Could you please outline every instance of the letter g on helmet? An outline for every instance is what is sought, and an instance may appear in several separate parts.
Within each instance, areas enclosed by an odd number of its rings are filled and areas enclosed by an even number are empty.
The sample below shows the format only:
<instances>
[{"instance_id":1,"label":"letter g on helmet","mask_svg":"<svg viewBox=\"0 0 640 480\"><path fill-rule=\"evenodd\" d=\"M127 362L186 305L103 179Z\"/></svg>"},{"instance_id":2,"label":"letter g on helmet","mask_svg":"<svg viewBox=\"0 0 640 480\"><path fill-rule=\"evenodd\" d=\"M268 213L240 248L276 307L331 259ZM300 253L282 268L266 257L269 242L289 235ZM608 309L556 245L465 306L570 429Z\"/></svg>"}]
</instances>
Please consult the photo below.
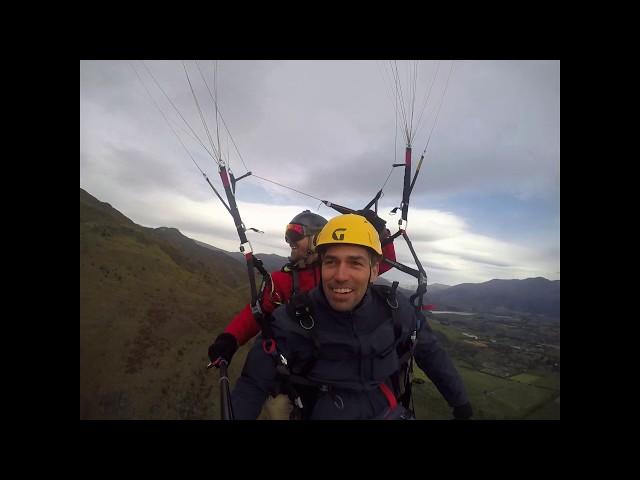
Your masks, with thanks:
<instances>
[{"instance_id":1,"label":"letter g on helmet","mask_svg":"<svg viewBox=\"0 0 640 480\"><path fill-rule=\"evenodd\" d=\"M350 244L359 245L371 249L379 255L382 255L382 249L378 233L372 224L365 218L361 215L351 214L344 214L333 218L325 225L318 235L316 242L316 248L322 245L343 244Z\"/></svg>"},{"instance_id":2,"label":"letter g on helmet","mask_svg":"<svg viewBox=\"0 0 640 480\"><path fill-rule=\"evenodd\" d=\"M344 240L344 233L337 233L346 231L346 228L337 228L332 234L332 238L335 240L341 241Z\"/></svg>"}]
</instances>

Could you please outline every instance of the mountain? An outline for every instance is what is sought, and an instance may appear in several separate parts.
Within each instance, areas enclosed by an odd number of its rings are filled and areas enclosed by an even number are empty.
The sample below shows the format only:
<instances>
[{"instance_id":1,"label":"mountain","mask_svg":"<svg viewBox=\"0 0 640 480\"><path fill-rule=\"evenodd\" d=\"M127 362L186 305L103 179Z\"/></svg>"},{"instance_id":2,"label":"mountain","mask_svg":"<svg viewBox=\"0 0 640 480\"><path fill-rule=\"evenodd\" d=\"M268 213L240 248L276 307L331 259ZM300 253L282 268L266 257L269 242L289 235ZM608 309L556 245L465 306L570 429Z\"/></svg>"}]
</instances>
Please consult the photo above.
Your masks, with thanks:
<instances>
[{"instance_id":1,"label":"mountain","mask_svg":"<svg viewBox=\"0 0 640 480\"><path fill-rule=\"evenodd\" d=\"M133 222L106 202L101 202L80 187L80 211L81 223L101 223L105 225L122 225L135 226Z\"/></svg>"},{"instance_id":2,"label":"mountain","mask_svg":"<svg viewBox=\"0 0 640 480\"><path fill-rule=\"evenodd\" d=\"M551 281L540 277L521 280L510 280L494 279L480 284L465 283L450 287L444 290L436 291L428 290L426 303L435 303L438 309L454 309L471 311L500 313L505 312L515 312L539 314L559 318L560 314L560 280Z\"/></svg>"},{"instance_id":3,"label":"mountain","mask_svg":"<svg viewBox=\"0 0 640 480\"><path fill-rule=\"evenodd\" d=\"M262 260L263 264L265 268L268 272L278 271L288 262L288 258L273 254L256 253L256 257ZM246 265L246 261L244 255L239 252L229 252L230 256L235 259L243 265Z\"/></svg>"},{"instance_id":4,"label":"mountain","mask_svg":"<svg viewBox=\"0 0 640 480\"><path fill-rule=\"evenodd\" d=\"M387 286L391 286L393 282L384 277L384 273L382 275L378 277L374 283L383 285ZM398 286L398 290L401 291L406 294L407 293L411 291L411 294L413 294L415 290L412 291L408 289Z\"/></svg>"},{"instance_id":5,"label":"mountain","mask_svg":"<svg viewBox=\"0 0 640 480\"><path fill-rule=\"evenodd\" d=\"M222 252L226 254L229 254L230 252L208 244L204 242L200 241L194 239L194 242L199 245L206 248L216 251Z\"/></svg>"},{"instance_id":6,"label":"mountain","mask_svg":"<svg viewBox=\"0 0 640 480\"><path fill-rule=\"evenodd\" d=\"M261 260L262 260L265 269L269 272L280 270L288 261L289 258L274 254L256 253L255 256ZM195 241L196 243L204 247L227 254L232 258L244 265L246 265L246 261L244 255L238 251L239 252L229 252L196 240Z\"/></svg>"},{"instance_id":7,"label":"mountain","mask_svg":"<svg viewBox=\"0 0 640 480\"><path fill-rule=\"evenodd\" d=\"M448 285L437 283L432 284L428 285L428 291L433 293L445 290L451 287L452 286Z\"/></svg>"},{"instance_id":8,"label":"mountain","mask_svg":"<svg viewBox=\"0 0 640 480\"><path fill-rule=\"evenodd\" d=\"M148 228L137 225L117 210L80 189L80 419L190 419L219 418L219 396L217 370L207 370L207 347L250 298L246 269L227 254L203 247L173 228ZM238 351L230 368L230 378L237 379L244 361L247 346Z\"/></svg>"},{"instance_id":9,"label":"mountain","mask_svg":"<svg viewBox=\"0 0 640 480\"><path fill-rule=\"evenodd\" d=\"M404 294L408 298L412 296L415 292L417 287L417 282L413 287L409 288L401 286L398 286L398 291ZM434 290L437 291L443 290L450 287L449 286L435 283L436 284L428 284L427 291L430 292ZM383 274L382 276L379 276L375 283L390 286L392 285L392 282L386 279ZM424 304L429 303L427 302L423 302Z\"/></svg>"}]
</instances>

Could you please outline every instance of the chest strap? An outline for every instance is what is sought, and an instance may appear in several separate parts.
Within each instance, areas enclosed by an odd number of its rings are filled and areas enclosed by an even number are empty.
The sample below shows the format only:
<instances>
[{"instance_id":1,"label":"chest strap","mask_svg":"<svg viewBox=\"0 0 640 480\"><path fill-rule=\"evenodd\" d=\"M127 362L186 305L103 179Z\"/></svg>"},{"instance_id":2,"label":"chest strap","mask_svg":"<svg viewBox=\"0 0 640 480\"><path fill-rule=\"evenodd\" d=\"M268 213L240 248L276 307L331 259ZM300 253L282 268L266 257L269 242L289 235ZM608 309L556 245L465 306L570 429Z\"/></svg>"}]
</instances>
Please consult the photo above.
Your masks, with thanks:
<instances>
[{"instance_id":1,"label":"chest strap","mask_svg":"<svg viewBox=\"0 0 640 480\"><path fill-rule=\"evenodd\" d=\"M291 271L292 277L292 298L298 295L299 293L300 287L299 272L297 268L293 268Z\"/></svg>"}]
</instances>

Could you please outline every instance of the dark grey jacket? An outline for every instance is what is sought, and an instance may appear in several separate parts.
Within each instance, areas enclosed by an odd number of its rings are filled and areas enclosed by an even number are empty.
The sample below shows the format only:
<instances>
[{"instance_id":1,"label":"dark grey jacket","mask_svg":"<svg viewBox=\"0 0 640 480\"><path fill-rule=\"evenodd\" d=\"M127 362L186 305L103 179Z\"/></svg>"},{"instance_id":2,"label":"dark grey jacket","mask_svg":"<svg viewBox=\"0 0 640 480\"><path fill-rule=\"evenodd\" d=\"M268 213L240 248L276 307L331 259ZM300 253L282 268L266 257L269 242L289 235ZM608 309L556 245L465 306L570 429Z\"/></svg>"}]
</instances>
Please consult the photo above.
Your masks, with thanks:
<instances>
[{"instance_id":1,"label":"dark grey jacket","mask_svg":"<svg viewBox=\"0 0 640 480\"><path fill-rule=\"evenodd\" d=\"M350 312L336 312L329 306L320 286L309 292L315 325L312 330L314 337L289 315L284 305L278 308L272 314L272 329L279 350L285 357L294 375L305 365L310 365L315 350L317 357L305 377L315 382L332 387L330 392L321 392L311 414L311 419L372 419L380 416L390 405L379 386L401 367L396 347L409 339L419 318L423 324L418 333L414 356L417 364L433 382L451 407L459 406L468 402L462 381L446 351L442 348L421 314L417 314L406 297L398 293L397 321L401 329L395 329L386 300L370 288L357 308ZM248 355L242 374L231 394L235 419L256 419L268 394L278 393L280 384L273 359L262 350L262 337L258 338Z\"/></svg>"}]
</instances>

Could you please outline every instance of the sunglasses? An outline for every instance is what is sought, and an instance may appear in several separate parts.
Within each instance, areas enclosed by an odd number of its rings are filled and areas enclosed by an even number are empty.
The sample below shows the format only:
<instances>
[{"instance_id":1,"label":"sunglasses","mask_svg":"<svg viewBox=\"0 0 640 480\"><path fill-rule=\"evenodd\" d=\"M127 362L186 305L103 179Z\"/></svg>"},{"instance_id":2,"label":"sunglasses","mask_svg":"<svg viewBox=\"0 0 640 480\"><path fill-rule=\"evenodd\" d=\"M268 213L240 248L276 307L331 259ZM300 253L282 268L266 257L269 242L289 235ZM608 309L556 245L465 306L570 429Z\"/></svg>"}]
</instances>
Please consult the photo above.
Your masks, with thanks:
<instances>
[{"instance_id":1,"label":"sunglasses","mask_svg":"<svg viewBox=\"0 0 640 480\"><path fill-rule=\"evenodd\" d=\"M303 226L298 224L288 224L286 228L285 235L285 241L288 243L295 243L299 241L305 237L305 231Z\"/></svg>"}]
</instances>

